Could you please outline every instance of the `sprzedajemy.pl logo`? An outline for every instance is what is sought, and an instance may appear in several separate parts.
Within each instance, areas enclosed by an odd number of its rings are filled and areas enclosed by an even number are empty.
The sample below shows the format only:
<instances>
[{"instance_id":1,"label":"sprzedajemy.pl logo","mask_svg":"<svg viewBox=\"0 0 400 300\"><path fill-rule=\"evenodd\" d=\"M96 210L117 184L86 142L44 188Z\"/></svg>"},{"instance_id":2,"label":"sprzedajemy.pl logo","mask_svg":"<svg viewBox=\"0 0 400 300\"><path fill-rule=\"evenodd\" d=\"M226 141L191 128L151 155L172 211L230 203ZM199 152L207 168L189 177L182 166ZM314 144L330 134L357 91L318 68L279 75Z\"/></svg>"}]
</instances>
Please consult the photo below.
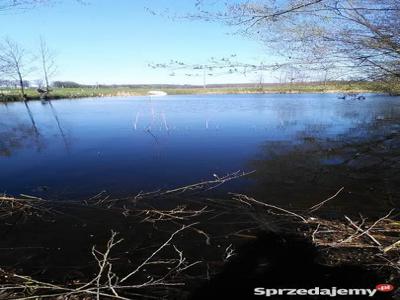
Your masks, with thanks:
<instances>
[{"instance_id":1,"label":"sprzedajemy.pl logo","mask_svg":"<svg viewBox=\"0 0 400 300\"><path fill-rule=\"evenodd\" d=\"M378 292L390 292L394 290L394 286L390 284L378 284L374 289L352 288L349 289L345 288L332 287L330 288L324 288L316 287L308 289L279 289L258 287L254 289L254 295L257 296L271 297L272 296L310 296L308 295L333 297L340 296L367 296L372 297Z\"/></svg>"}]
</instances>

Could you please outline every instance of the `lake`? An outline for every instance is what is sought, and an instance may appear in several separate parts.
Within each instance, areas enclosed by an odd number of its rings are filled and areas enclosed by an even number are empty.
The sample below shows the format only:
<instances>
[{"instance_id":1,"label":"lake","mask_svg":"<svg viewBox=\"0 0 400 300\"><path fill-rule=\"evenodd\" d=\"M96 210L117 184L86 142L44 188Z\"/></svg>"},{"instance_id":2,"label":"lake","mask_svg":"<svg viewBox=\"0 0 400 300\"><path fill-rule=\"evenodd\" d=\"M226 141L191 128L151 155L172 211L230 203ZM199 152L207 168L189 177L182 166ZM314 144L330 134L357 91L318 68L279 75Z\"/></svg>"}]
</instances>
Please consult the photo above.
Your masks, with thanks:
<instances>
[{"instance_id":1,"label":"lake","mask_svg":"<svg viewBox=\"0 0 400 300\"><path fill-rule=\"evenodd\" d=\"M308 207L328 197L344 186L346 192L332 205L338 209L356 211L383 211L397 200L399 182L398 167L400 98L380 95L366 95L366 100L342 100L335 94L253 94L249 95L189 95L159 97L93 98L44 102L36 101L0 104L0 191L11 195L26 194L52 199L85 199L104 190L114 195L131 195L139 192L170 188L193 183L239 170L256 172L247 178L235 181L222 187L222 191L232 191L250 194L263 200L288 206Z\"/></svg>"}]
</instances>

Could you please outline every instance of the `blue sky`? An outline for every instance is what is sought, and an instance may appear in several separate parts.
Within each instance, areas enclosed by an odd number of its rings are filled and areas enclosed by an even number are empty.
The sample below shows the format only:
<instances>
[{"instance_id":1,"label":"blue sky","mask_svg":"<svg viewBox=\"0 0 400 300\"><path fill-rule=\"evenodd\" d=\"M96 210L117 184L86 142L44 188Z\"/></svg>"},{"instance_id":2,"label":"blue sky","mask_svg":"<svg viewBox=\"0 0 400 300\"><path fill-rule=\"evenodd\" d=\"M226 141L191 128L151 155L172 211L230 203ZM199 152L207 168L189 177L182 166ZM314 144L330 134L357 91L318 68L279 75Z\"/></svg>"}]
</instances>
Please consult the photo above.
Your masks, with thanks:
<instances>
[{"instance_id":1,"label":"blue sky","mask_svg":"<svg viewBox=\"0 0 400 300\"><path fill-rule=\"evenodd\" d=\"M90 0L89 4L83 5L71 0L66 0L56 4L44 6L25 12L0 15L0 36L4 37L8 36L20 43L33 52L38 48L40 35L45 38L49 47L56 51L58 70L55 80L71 80L83 83L157 83L202 84L203 80L202 76L194 78L179 74L170 77L170 71L150 69L147 65L152 62L167 62L174 59L191 63L204 63L211 57L225 57L235 53L241 61L253 62L268 61L265 47L256 41L233 35L233 29L220 24L197 21L184 21L172 20L164 16L154 16L147 11L146 7L159 11L169 10L175 12L190 11L194 6L192 0L171 1L163 0ZM253 74L245 76L237 74L233 75L206 78L208 83L256 82L258 75ZM41 75L33 73L29 79L37 79ZM268 80L268 74L264 75Z\"/></svg>"}]
</instances>

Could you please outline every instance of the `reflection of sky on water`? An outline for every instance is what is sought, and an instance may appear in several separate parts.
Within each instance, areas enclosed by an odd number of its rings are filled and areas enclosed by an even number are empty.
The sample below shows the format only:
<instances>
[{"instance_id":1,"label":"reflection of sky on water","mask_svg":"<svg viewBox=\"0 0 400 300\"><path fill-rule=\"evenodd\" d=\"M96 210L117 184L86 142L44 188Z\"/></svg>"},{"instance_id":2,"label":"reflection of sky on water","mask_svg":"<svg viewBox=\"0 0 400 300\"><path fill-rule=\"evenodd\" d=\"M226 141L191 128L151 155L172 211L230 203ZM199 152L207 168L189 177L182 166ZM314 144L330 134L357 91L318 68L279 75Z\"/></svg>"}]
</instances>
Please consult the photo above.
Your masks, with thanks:
<instances>
[{"instance_id":1,"label":"reflection of sky on water","mask_svg":"<svg viewBox=\"0 0 400 300\"><path fill-rule=\"evenodd\" d=\"M258 154L262 145L269 142L288 141L294 144L313 137L341 138L345 136L364 137L369 130L359 129L377 119L388 119L399 115L400 109L397 98L371 95L364 101L348 101L337 99L337 95L230 95L170 96L159 98L139 97L135 98L66 100L53 101L52 105L29 101L29 109L37 130L32 130L33 124L26 107L21 102L0 106L0 147L7 147L8 156L0 155L0 190L12 193L33 193L41 186L48 186L50 195L89 195L104 189L115 192L133 192L188 183L210 177L212 173L222 174L239 169L248 168L248 161Z\"/></svg>"}]
</instances>

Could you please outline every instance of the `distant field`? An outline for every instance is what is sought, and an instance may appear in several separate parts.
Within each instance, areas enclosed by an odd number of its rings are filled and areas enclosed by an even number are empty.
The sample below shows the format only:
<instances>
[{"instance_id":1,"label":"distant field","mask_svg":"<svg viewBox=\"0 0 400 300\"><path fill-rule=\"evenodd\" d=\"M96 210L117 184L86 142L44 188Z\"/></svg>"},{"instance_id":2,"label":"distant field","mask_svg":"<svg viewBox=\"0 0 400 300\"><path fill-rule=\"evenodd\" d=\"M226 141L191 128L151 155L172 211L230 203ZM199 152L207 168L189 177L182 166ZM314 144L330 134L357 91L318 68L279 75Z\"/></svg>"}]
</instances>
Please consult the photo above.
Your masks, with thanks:
<instances>
[{"instance_id":1,"label":"distant field","mask_svg":"<svg viewBox=\"0 0 400 300\"><path fill-rule=\"evenodd\" d=\"M162 88L142 87L138 88L134 87L108 87L96 88L92 87L72 88L54 88L48 97L54 99L69 98L92 97L123 96L137 96L146 95L151 90L160 89L171 95L188 94L235 94L258 93L308 93L353 92L357 93L376 92L390 92L396 94L400 94L400 86L388 87L381 83L361 82L342 82L338 83L319 84L314 83L306 84L267 84L261 87L257 87L248 85L239 86L215 86L204 88L203 87L189 88L184 87L180 88ZM0 88L0 101L6 102L11 101L20 101L21 97L18 89L12 89ZM41 98L35 88L28 88L26 91L27 97L32 100Z\"/></svg>"}]
</instances>

